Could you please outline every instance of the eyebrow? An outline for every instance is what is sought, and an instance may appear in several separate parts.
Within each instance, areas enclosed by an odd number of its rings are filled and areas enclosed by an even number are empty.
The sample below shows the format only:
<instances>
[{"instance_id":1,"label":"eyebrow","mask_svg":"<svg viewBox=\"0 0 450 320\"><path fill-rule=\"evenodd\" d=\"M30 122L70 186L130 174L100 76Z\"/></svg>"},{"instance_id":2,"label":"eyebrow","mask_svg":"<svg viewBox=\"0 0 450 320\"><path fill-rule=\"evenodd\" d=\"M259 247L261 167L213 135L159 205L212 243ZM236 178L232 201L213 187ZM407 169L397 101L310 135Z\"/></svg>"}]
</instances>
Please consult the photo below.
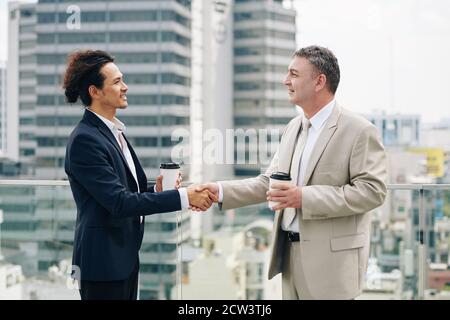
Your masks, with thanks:
<instances>
[{"instance_id":1,"label":"eyebrow","mask_svg":"<svg viewBox=\"0 0 450 320\"><path fill-rule=\"evenodd\" d=\"M113 81L115 81L122 78L124 76L122 75L120 76L118 76L113 79Z\"/></svg>"},{"instance_id":2,"label":"eyebrow","mask_svg":"<svg viewBox=\"0 0 450 320\"><path fill-rule=\"evenodd\" d=\"M299 71L293 68L288 68L288 71L291 72L299 73Z\"/></svg>"}]
</instances>

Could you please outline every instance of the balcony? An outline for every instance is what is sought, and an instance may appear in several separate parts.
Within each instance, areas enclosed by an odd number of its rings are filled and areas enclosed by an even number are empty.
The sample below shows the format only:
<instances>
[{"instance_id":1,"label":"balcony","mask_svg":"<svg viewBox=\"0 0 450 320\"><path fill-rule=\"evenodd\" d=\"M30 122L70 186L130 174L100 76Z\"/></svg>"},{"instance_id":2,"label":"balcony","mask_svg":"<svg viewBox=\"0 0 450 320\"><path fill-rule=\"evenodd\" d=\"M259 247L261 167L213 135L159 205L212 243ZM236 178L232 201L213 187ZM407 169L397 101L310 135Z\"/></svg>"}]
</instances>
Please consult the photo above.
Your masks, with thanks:
<instances>
[{"instance_id":1,"label":"balcony","mask_svg":"<svg viewBox=\"0 0 450 320\"><path fill-rule=\"evenodd\" d=\"M214 208L205 213L192 213L184 211L146 217L146 230L141 250L140 291L141 299L280 299L281 287L279 276L269 282L266 278L272 222L272 214L265 204L221 212ZM450 185L446 184L388 185L388 196L383 206L374 210L372 215L371 252L362 295L357 299L450 299ZM75 206L68 181L32 180L0 180L0 299L79 299L77 287L67 278L71 268L72 245L76 213ZM210 222L211 231L204 234L202 239L195 239L197 225L200 218Z\"/></svg>"}]
</instances>

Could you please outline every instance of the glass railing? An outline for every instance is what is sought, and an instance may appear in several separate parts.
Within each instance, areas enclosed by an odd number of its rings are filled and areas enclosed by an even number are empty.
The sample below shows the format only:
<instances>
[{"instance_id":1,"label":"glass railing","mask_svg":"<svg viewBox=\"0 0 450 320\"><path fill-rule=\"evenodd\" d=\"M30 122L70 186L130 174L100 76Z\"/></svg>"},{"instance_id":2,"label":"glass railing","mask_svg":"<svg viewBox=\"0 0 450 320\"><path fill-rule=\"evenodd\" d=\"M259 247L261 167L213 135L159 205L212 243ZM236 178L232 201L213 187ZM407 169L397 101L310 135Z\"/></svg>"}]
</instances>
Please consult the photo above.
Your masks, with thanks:
<instances>
[{"instance_id":1,"label":"glass railing","mask_svg":"<svg viewBox=\"0 0 450 320\"><path fill-rule=\"evenodd\" d=\"M363 294L356 299L366 300L387 299L450 299L450 244L450 184L388 185L388 194L384 205L372 211L370 257L363 285ZM182 299L281 299L281 279L280 275L269 281L267 276L272 230L273 213L263 204L222 212L215 209L203 215L213 230L204 235L200 250L188 244L181 245L182 272L181 295ZM185 248L189 253L185 254Z\"/></svg>"},{"instance_id":2,"label":"glass railing","mask_svg":"<svg viewBox=\"0 0 450 320\"><path fill-rule=\"evenodd\" d=\"M73 267L71 263L76 214L76 208L68 181L0 180L0 238L1 244L0 257L0 299L79 299L78 284L73 282L69 276ZM179 269L180 253L179 244L189 239L190 219L188 211L153 215L146 217L144 236L140 254L139 299L179 299L178 290L172 290L180 283L177 271Z\"/></svg>"},{"instance_id":3,"label":"glass railing","mask_svg":"<svg viewBox=\"0 0 450 320\"><path fill-rule=\"evenodd\" d=\"M281 299L281 282L280 275L269 281L267 277L273 214L265 204L221 212L215 206L205 213L193 213L187 210L178 212L154 215L146 218L145 232L140 254L139 299L238 299L252 300L265 299ZM362 295L357 299L450 299L450 184L389 185L387 198L383 206L373 211L370 256ZM79 299L77 284L70 281L72 247L76 214L75 206L68 181L0 180L0 299Z\"/></svg>"}]
</instances>

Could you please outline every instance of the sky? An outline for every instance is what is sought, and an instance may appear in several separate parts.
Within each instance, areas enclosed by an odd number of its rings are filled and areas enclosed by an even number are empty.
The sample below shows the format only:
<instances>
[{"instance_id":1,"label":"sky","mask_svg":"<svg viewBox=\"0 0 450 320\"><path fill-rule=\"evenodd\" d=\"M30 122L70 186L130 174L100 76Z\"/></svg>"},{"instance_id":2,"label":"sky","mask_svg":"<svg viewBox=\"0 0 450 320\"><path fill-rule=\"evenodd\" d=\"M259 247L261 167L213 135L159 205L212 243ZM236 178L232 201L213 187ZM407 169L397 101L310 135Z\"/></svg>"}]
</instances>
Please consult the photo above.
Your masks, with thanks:
<instances>
[{"instance_id":1,"label":"sky","mask_svg":"<svg viewBox=\"0 0 450 320\"><path fill-rule=\"evenodd\" d=\"M298 13L297 30L297 46L301 47L313 44L326 46L335 53L339 61L341 72L341 80L336 97L340 104L352 110L363 113L370 113L376 110L391 113L420 114L424 122L436 122L443 118L450 118L450 100L446 92L450 92L450 0L294 0L293 4ZM0 0L0 60L5 60L7 55L7 0Z\"/></svg>"},{"instance_id":2,"label":"sky","mask_svg":"<svg viewBox=\"0 0 450 320\"><path fill-rule=\"evenodd\" d=\"M0 0L0 61L5 61L7 58L7 30L8 26L7 21L7 1L5 0Z\"/></svg>"},{"instance_id":3,"label":"sky","mask_svg":"<svg viewBox=\"0 0 450 320\"><path fill-rule=\"evenodd\" d=\"M450 100L447 95L450 90L450 1L446 0L297 0L293 2L298 12L297 31L297 43L299 47L315 44L327 47L333 51L338 59L341 72L341 81L336 96L341 105L353 110L367 113L373 110L383 110L388 113L420 114L425 122L436 122L443 118L450 118Z\"/></svg>"}]
</instances>

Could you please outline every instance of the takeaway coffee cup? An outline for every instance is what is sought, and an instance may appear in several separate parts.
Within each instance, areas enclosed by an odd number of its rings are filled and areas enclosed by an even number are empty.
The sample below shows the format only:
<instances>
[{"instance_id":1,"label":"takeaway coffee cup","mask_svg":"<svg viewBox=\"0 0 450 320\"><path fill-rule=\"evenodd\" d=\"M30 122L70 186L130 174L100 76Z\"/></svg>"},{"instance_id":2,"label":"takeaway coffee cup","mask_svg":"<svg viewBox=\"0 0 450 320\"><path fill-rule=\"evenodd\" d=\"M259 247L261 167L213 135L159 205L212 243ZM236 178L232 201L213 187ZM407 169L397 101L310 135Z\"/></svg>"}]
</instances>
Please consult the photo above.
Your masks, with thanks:
<instances>
[{"instance_id":1,"label":"takeaway coffee cup","mask_svg":"<svg viewBox=\"0 0 450 320\"><path fill-rule=\"evenodd\" d=\"M163 191L174 189L176 185L180 170L180 168L179 164L175 163L162 163L160 166L160 173L163 177L162 184Z\"/></svg>"},{"instance_id":2,"label":"takeaway coffee cup","mask_svg":"<svg viewBox=\"0 0 450 320\"><path fill-rule=\"evenodd\" d=\"M276 182L279 183L285 183L289 184L291 183L291 179L290 175L283 172L276 172L271 174L269 182L269 190L273 190L272 185L272 184ZM268 205L270 209L271 209L277 205L278 205L278 202L273 201L269 201Z\"/></svg>"}]
</instances>

